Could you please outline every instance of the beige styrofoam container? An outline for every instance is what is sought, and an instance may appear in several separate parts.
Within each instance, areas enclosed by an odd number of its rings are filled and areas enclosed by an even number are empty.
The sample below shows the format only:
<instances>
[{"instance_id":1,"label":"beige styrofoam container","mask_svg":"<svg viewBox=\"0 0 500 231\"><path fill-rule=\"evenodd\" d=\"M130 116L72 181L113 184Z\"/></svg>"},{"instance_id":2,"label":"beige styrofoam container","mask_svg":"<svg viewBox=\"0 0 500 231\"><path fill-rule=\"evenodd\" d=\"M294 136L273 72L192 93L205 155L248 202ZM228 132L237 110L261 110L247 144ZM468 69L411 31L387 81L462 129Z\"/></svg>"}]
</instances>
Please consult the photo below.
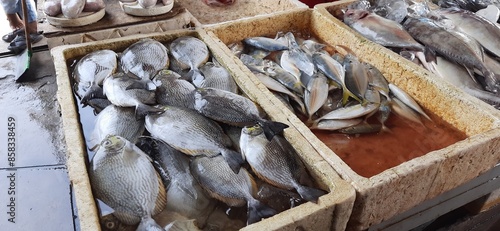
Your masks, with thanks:
<instances>
[{"instance_id":1,"label":"beige styrofoam container","mask_svg":"<svg viewBox=\"0 0 500 231\"><path fill-rule=\"evenodd\" d=\"M236 0L234 4L223 7L212 7L207 5L200 0L177 0L177 3L182 7L187 9L196 18L203 24L213 24L244 18L252 17L258 15L262 15L289 10L300 8L309 8L308 6L298 0L278 0L280 1L272 0L273 1L265 0Z\"/></svg>"},{"instance_id":2,"label":"beige styrofoam container","mask_svg":"<svg viewBox=\"0 0 500 231\"><path fill-rule=\"evenodd\" d=\"M342 177L353 185L357 192L353 213L348 224L349 230L362 230L409 209L424 201L456 187L470 180L491 168L500 161L500 112L479 100L464 93L448 83L434 77L417 66L382 47L377 46L349 30L344 24L331 18L320 9L308 10L297 10L221 24L206 27L207 32L221 42L219 44L229 56L230 50L225 46L251 36L273 36L280 31L308 31L315 37L330 45L343 45L348 47L363 61L370 63L382 71L389 81L397 85L414 97L420 105L467 135L468 138L447 147L408 161L369 178L363 177L354 172L347 164L313 134L307 126L302 122L263 86L260 82L243 64L235 55L232 60L262 89L261 97L270 98L275 107L281 108L293 125L333 167Z\"/></svg>"},{"instance_id":3,"label":"beige styrofoam container","mask_svg":"<svg viewBox=\"0 0 500 231\"><path fill-rule=\"evenodd\" d=\"M51 54L55 64L58 88L57 97L61 108L65 140L67 144L67 165L70 179L72 184L79 216L81 229L95 231L100 229L97 207L93 197L87 171L88 159L86 148L75 100L73 96L69 71L66 62L69 59L77 58L96 50L109 49L120 52L130 45L142 38L152 38L163 43L167 43L180 36L186 35L198 37L207 44L213 56L230 71L241 91L263 108L272 120L288 123L287 118L280 110L272 106L269 99L260 97L261 90L256 87L253 82L248 80L246 75L240 73L239 66L234 66L220 49L202 28L194 30L179 30L162 33L132 36L82 44L60 46L52 49ZM314 149L309 143L303 141L301 134L292 126L284 130L284 134L299 154L318 186L330 192L321 197L318 204L308 202L246 227L242 230L295 230L302 227L308 230L344 230L351 213L355 197L355 191L351 185L342 179L333 169Z\"/></svg>"}]
</instances>

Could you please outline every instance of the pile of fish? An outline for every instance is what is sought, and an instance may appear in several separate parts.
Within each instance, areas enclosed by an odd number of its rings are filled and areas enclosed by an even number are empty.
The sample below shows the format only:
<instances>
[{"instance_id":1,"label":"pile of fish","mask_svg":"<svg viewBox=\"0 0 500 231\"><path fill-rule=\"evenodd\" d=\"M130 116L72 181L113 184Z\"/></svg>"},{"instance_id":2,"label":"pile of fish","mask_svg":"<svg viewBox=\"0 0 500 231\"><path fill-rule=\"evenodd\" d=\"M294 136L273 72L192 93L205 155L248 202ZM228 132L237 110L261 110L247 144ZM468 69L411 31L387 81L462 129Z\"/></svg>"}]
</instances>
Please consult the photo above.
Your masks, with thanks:
<instances>
[{"instance_id":1,"label":"pile of fish","mask_svg":"<svg viewBox=\"0 0 500 231\"><path fill-rule=\"evenodd\" d=\"M490 104L496 108L500 108L500 27L497 22L500 14L499 1L439 1L439 7L431 11L426 1L414 2L409 0L405 1L383 0L373 2L362 0L349 5L343 16L343 22L368 39L374 42L391 49L406 58L420 65L468 93ZM457 8L466 7L467 9Z\"/></svg>"},{"instance_id":2,"label":"pile of fish","mask_svg":"<svg viewBox=\"0 0 500 231\"><path fill-rule=\"evenodd\" d=\"M292 32L278 33L275 38L263 37L254 37L246 38L241 42L228 45L233 53L254 73L256 77L294 112L312 129L335 131L348 134L373 133L390 130L384 125L392 112L417 123L422 123L420 116L430 119L414 99L395 85L388 82L380 71L368 63L360 61L352 52L342 57L334 48L313 39L296 38ZM372 117L377 118L378 122L373 121Z\"/></svg>"},{"instance_id":3,"label":"pile of fish","mask_svg":"<svg viewBox=\"0 0 500 231\"><path fill-rule=\"evenodd\" d=\"M46 15L56 17L62 13L64 17L71 19L78 18L82 12L96 12L101 10L105 8L105 4L103 0L44 0L43 10Z\"/></svg>"},{"instance_id":4,"label":"pile of fish","mask_svg":"<svg viewBox=\"0 0 500 231\"><path fill-rule=\"evenodd\" d=\"M173 4L174 1L172 0L119 0L120 2L125 3L135 3L142 8L147 9L152 8L158 4L163 4L161 5L167 6Z\"/></svg>"},{"instance_id":5,"label":"pile of fish","mask_svg":"<svg viewBox=\"0 0 500 231\"><path fill-rule=\"evenodd\" d=\"M185 225L201 229L210 226L212 230L223 229L212 223L222 220L211 216L221 209L212 199L217 200L230 207L246 206L248 210L247 225L256 222L294 206L296 200L317 202L326 192L314 187L305 166L292 146L281 134L288 125L266 119L254 102L238 94L238 88L229 72L214 59L205 43L196 37L182 36L165 45L153 39L143 39L131 45L119 55L110 49L91 52L77 61L73 68L74 91L82 104L94 107L97 114L94 130L87 141L89 149L95 152L89 167L89 174L94 195L114 210L113 214L123 225L138 225L137 230L162 230ZM276 191L287 193L288 208L273 208L260 201ZM155 219L166 211L183 217L187 224L175 219L169 226L160 225ZM272 192L257 194L258 188L275 188Z\"/></svg>"}]
</instances>

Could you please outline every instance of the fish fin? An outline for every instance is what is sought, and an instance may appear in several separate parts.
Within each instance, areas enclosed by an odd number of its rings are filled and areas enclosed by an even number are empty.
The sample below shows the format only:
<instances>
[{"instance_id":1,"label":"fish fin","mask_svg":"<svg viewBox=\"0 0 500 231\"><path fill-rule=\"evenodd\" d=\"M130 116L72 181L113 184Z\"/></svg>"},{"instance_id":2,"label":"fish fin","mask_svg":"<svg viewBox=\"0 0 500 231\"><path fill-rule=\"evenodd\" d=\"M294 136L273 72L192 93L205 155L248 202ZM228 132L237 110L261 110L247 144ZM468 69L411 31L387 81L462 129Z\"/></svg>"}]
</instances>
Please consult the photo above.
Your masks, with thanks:
<instances>
[{"instance_id":1,"label":"fish fin","mask_svg":"<svg viewBox=\"0 0 500 231\"><path fill-rule=\"evenodd\" d=\"M236 174L238 174L240 170L241 166L244 162L244 160L241 154L233 150L227 149L226 149L221 152L221 154L225 160L228 164L232 171Z\"/></svg>"},{"instance_id":2,"label":"fish fin","mask_svg":"<svg viewBox=\"0 0 500 231\"><path fill-rule=\"evenodd\" d=\"M143 104L140 104L136 106L135 114L135 118L138 120L144 119L146 115L151 114L160 114L164 112L164 109L158 108Z\"/></svg>"},{"instance_id":3,"label":"fish fin","mask_svg":"<svg viewBox=\"0 0 500 231\"><path fill-rule=\"evenodd\" d=\"M148 215L149 216L142 217L138 227L137 227L136 231L165 231L165 229L158 224L152 217Z\"/></svg>"},{"instance_id":4,"label":"fish fin","mask_svg":"<svg viewBox=\"0 0 500 231\"><path fill-rule=\"evenodd\" d=\"M347 102L349 98L350 97L361 103L364 101L360 99L360 98L355 95L349 90L344 86L343 87L343 92L342 105L345 105Z\"/></svg>"},{"instance_id":5,"label":"fish fin","mask_svg":"<svg viewBox=\"0 0 500 231\"><path fill-rule=\"evenodd\" d=\"M282 134L283 130L289 127L288 125L280 122L265 120L263 120L258 123L262 126L265 135L268 140L271 141L273 137L277 134Z\"/></svg>"},{"instance_id":6,"label":"fish fin","mask_svg":"<svg viewBox=\"0 0 500 231\"><path fill-rule=\"evenodd\" d=\"M300 196L304 199L311 202L317 203L319 197L326 194L326 192L322 190L309 187L301 185L297 185L296 189Z\"/></svg>"},{"instance_id":7,"label":"fish fin","mask_svg":"<svg viewBox=\"0 0 500 231\"><path fill-rule=\"evenodd\" d=\"M80 102L85 106L89 105L88 104L88 101L94 98L106 98L106 97L102 88L98 85L94 83L93 83L90 88L82 98Z\"/></svg>"},{"instance_id":8,"label":"fish fin","mask_svg":"<svg viewBox=\"0 0 500 231\"><path fill-rule=\"evenodd\" d=\"M193 83L193 85L194 85L198 87L201 86L202 82L206 79L205 78L201 72L197 69L191 69L186 75L186 77L189 79L187 80Z\"/></svg>"},{"instance_id":9,"label":"fish fin","mask_svg":"<svg viewBox=\"0 0 500 231\"><path fill-rule=\"evenodd\" d=\"M264 204L257 200L253 199L252 199L248 201L248 214L247 225L252 224L258 222L263 218L271 217L277 213L277 211L270 207Z\"/></svg>"},{"instance_id":10,"label":"fish fin","mask_svg":"<svg viewBox=\"0 0 500 231\"><path fill-rule=\"evenodd\" d=\"M148 90L153 91L151 90L156 90L156 86L153 82L149 80L150 81L136 81L130 85L126 87L125 91L126 90L139 89L144 90Z\"/></svg>"}]
</instances>

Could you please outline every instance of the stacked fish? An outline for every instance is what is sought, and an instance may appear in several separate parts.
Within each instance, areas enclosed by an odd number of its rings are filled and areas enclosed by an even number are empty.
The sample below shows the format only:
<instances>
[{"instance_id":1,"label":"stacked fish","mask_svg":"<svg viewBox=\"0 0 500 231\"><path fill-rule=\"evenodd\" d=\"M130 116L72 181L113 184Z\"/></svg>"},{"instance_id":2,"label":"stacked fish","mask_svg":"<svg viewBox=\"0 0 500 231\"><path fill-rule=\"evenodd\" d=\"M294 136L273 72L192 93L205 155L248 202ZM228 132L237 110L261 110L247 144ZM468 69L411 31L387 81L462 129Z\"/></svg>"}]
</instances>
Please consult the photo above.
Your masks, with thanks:
<instances>
[{"instance_id":1,"label":"stacked fish","mask_svg":"<svg viewBox=\"0 0 500 231\"><path fill-rule=\"evenodd\" d=\"M455 7L445 8L440 8L430 11L428 5L422 3L388 0L376 1L372 7L368 1L362 0L349 5L343 16L344 23L368 39L374 42L398 52L404 57L415 62L468 93L500 109L500 27L497 22L500 11L497 7L500 3L491 1L485 17L468 10ZM477 10L485 7L486 1L439 1L440 6L467 6Z\"/></svg>"},{"instance_id":2,"label":"stacked fish","mask_svg":"<svg viewBox=\"0 0 500 231\"><path fill-rule=\"evenodd\" d=\"M276 210L261 202L256 194L258 189L256 183L270 185L286 191L295 190L303 200L316 202L325 192L313 187L304 165L293 148L281 134L288 125L267 120L252 101L238 94L238 88L229 72L214 59L209 62L211 52L202 40L189 36L182 36L169 43L168 47L154 39L143 39L131 45L119 55L110 50L95 51L83 57L76 63L73 73L75 82L74 91L82 103L99 109L94 130L88 141L89 148L96 152L90 163L89 174L95 196L114 209L115 217L122 223L128 225L139 225L137 230L164 230L153 218L165 209L180 214L188 219L194 219L197 227L202 228L210 224L209 219L216 204L209 198L214 198L231 207L248 206L247 224L253 223L276 214ZM246 161L251 169L241 167Z\"/></svg>"},{"instance_id":3,"label":"stacked fish","mask_svg":"<svg viewBox=\"0 0 500 231\"><path fill-rule=\"evenodd\" d=\"M292 32L278 33L276 38L260 37L250 37L239 43L229 44L230 48L240 59L259 79L266 86L307 124L312 129L336 131L350 134L373 133L389 129L384 125L392 111L405 118L418 123L422 123L420 116L430 119L414 99L395 85L388 83L382 73L372 65L361 61L354 55L350 53L343 57L332 48L313 39L296 38ZM375 123L369 122L369 118L376 115L379 121Z\"/></svg>"},{"instance_id":4,"label":"stacked fish","mask_svg":"<svg viewBox=\"0 0 500 231\"><path fill-rule=\"evenodd\" d=\"M96 12L101 10L105 8L105 4L103 0L46 0L44 3L43 10L46 15L56 17L62 13L66 18L70 19L74 19L79 17L82 12Z\"/></svg>"}]
</instances>

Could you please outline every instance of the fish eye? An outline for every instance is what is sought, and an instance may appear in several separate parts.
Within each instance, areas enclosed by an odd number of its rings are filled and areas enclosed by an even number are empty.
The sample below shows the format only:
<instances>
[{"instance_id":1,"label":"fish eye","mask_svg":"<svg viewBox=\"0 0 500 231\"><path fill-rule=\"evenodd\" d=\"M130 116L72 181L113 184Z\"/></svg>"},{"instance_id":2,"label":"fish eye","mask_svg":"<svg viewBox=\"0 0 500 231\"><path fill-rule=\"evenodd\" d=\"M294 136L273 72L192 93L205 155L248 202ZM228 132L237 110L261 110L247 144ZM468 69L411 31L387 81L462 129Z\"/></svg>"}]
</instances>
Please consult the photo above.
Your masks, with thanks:
<instances>
[{"instance_id":1,"label":"fish eye","mask_svg":"<svg viewBox=\"0 0 500 231\"><path fill-rule=\"evenodd\" d=\"M103 144L105 146L109 146L113 143L109 140L105 140Z\"/></svg>"}]
</instances>

